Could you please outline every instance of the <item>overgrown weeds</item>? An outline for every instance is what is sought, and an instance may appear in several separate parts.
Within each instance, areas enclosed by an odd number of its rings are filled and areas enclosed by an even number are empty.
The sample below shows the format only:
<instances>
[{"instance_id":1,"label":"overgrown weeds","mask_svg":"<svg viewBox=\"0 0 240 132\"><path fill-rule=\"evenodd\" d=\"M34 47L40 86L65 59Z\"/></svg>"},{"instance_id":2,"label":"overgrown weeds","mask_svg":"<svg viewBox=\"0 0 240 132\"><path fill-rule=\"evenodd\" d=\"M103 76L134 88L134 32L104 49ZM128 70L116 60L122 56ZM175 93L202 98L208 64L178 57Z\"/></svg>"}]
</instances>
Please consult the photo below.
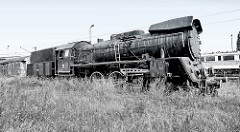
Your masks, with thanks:
<instances>
[{"instance_id":1,"label":"overgrown weeds","mask_svg":"<svg viewBox=\"0 0 240 132\"><path fill-rule=\"evenodd\" d=\"M238 93L240 90L238 85L225 85L224 92L220 92L219 97L198 96L182 91L177 91L167 96L164 93L164 84L158 80L150 84L150 91L143 93L140 92L140 88L124 85L116 88L110 80L94 81L94 82L84 79L65 79L41 80L34 78L0 78L0 131L110 131L112 132L119 131L123 132L128 131L147 131L151 132L168 131L201 131L205 132L212 131L240 131L240 96ZM229 89L232 92L225 92Z\"/></svg>"}]
</instances>

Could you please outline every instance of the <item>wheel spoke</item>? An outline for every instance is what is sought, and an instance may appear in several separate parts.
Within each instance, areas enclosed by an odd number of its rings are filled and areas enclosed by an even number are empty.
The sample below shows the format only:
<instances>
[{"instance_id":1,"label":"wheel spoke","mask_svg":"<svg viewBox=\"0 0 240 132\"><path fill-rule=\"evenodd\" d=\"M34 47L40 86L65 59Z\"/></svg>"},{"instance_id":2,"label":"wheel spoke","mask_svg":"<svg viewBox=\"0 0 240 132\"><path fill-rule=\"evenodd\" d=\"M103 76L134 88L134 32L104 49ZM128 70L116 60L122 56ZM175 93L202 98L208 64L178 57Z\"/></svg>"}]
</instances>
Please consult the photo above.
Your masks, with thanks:
<instances>
[{"instance_id":1,"label":"wheel spoke","mask_svg":"<svg viewBox=\"0 0 240 132\"><path fill-rule=\"evenodd\" d=\"M122 73L118 71L116 71L112 72L109 76L109 80L110 78L114 84L115 85L120 85L124 83L125 81L125 77Z\"/></svg>"},{"instance_id":2,"label":"wheel spoke","mask_svg":"<svg viewBox=\"0 0 240 132\"><path fill-rule=\"evenodd\" d=\"M100 72L96 72L98 71L94 72L93 72L90 77L90 79L91 81L96 80L100 80L104 79L104 75Z\"/></svg>"}]
</instances>

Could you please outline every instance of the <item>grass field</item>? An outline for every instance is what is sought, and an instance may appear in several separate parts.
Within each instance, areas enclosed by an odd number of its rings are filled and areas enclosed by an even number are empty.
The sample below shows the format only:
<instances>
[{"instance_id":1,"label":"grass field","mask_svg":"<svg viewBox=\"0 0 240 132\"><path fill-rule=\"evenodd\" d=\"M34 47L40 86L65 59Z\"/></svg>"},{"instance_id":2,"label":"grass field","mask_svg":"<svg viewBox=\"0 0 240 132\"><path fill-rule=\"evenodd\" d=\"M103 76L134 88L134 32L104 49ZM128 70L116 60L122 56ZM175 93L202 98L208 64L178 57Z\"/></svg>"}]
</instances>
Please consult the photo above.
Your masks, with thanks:
<instances>
[{"instance_id":1,"label":"grass field","mask_svg":"<svg viewBox=\"0 0 240 132\"><path fill-rule=\"evenodd\" d=\"M68 80L64 79L60 80L39 80L35 78L0 78L0 131L7 131L11 132L20 131L52 131L59 132L63 131L98 132L166 132L183 132L187 131L198 132L209 132L213 131L222 132L240 132L240 91L239 84L233 83L224 84L223 88L219 90L219 97L201 96L195 95L181 91L175 92L169 96L164 95L162 84L156 82L151 84L151 88L149 92L141 93L140 89L132 86L128 87L121 87L115 88L113 84L109 81L98 82L96 81L92 83L87 80L74 79Z\"/></svg>"}]
</instances>

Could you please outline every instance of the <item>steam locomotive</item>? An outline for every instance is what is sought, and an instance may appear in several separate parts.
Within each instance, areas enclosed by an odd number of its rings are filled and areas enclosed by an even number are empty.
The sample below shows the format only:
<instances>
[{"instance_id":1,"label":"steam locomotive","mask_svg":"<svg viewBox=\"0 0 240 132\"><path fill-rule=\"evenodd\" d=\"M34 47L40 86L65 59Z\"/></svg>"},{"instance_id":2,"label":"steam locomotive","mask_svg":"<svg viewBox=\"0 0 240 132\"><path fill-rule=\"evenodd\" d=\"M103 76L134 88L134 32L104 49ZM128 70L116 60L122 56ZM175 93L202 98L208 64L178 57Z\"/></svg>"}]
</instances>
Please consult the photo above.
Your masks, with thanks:
<instances>
[{"instance_id":1,"label":"steam locomotive","mask_svg":"<svg viewBox=\"0 0 240 132\"><path fill-rule=\"evenodd\" d=\"M141 30L137 30L111 35L111 39L107 41L99 41L98 43L92 44L90 42L84 41L75 42L64 45L49 48L32 52L30 59L30 64L27 65L27 76L71 76L97 78L126 78L130 80L135 77L154 78L162 78L174 84L179 85L190 84L197 87L201 87L207 84L205 72L199 59L200 57L200 45L199 34L201 34L203 30L199 19L195 19L191 16L183 17L174 19L151 25L149 29L149 33L145 33Z\"/></svg>"}]
</instances>

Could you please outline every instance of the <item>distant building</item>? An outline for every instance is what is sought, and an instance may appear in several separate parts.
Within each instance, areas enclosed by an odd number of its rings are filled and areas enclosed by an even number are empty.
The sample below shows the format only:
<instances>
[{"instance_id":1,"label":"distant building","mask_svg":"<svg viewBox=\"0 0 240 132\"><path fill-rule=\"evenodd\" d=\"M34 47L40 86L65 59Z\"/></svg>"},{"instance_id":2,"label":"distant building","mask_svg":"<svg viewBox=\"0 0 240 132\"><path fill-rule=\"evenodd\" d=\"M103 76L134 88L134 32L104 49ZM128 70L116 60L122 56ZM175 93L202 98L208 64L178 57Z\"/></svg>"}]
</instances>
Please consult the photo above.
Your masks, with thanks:
<instances>
[{"instance_id":1,"label":"distant building","mask_svg":"<svg viewBox=\"0 0 240 132\"><path fill-rule=\"evenodd\" d=\"M0 60L5 60L10 59L17 58L25 56L30 56L30 53L22 52L13 52L5 53L1 52L0 55Z\"/></svg>"},{"instance_id":2,"label":"distant building","mask_svg":"<svg viewBox=\"0 0 240 132\"><path fill-rule=\"evenodd\" d=\"M233 77L239 78L240 76L240 51L237 51L233 52L225 52L209 53L201 55L201 60L204 67L208 69L211 68L213 73L216 77Z\"/></svg>"},{"instance_id":3,"label":"distant building","mask_svg":"<svg viewBox=\"0 0 240 132\"><path fill-rule=\"evenodd\" d=\"M1 61L0 62L0 76L18 76L22 77L26 76L27 68L27 63L28 65L30 61L30 57L29 56L25 56L23 57L19 57L5 60Z\"/></svg>"}]
</instances>

